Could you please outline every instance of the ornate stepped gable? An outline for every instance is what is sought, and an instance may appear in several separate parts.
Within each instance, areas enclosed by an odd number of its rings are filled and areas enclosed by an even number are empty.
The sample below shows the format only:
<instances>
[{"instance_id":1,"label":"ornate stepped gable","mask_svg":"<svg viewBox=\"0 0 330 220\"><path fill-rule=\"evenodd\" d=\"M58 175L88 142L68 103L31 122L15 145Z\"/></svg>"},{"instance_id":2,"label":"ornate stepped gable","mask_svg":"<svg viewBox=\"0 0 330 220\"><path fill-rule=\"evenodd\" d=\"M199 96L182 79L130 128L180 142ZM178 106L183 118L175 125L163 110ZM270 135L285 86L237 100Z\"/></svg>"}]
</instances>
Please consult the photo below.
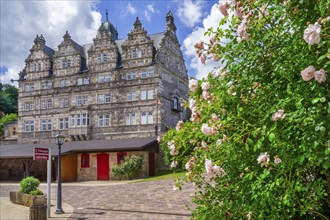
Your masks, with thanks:
<instances>
[{"instance_id":1,"label":"ornate stepped gable","mask_svg":"<svg viewBox=\"0 0 330 220\"><path fill-rule=\"evenodd\" d=\"M107 29L102 25L100 26L97 36L93 39L93 43L88 51L88 63L89 71L92 73L98 72L101 70L108 71L119 66L120 66L120 61L119 57L120 57L117 46L113 40L111 31L107 31Z\"/></svg>"},{"instance_id":2,"label":"ornate stepped gable","mask_svg":"<svg viewBox=\"0 0 330 220\"><path fill-rule=\"evenodd\" d=\"M58 46L58 51L55 52L54 61L54 71L57 77L58 76L62 76L69 75L87 70L86 59L83 47L71 39L71 37L68 32L67 30L64 36L63 35L63 40Z\"/></svg>"},{"instance_id":3,"label":"ornate stepped gable","mask_svg":"<svg viewBox=\"0 0 330 220\"><path fill-rule=\"evenodd\" d=\"M122 61L124 67L132 67L149 65L153 62L154 54L154 43L148 35L146 30L143 28L141 22L137 16L134 26L133 30L128 34L128 38L124 42L122 46L121 45L122 51Z\"/></svg>"},{"instance_id":4,"label":"ornate stepped gable","mask_svg":"<svg viewBox=\"0 0 330 220\"><path fill-rule=\"evenodd\" d=\"M53 73L53 65L52 60L55 53L55 51L48 47L46 44L45 38L41 35L39 36L37 35L34 41L34 44L30 50L30 54L29 55L25 61L26 65L23 71L19 73L20 79L20 80L28 78L29 79L36 79L51 76Z\"/></svg>"}]
</instances>

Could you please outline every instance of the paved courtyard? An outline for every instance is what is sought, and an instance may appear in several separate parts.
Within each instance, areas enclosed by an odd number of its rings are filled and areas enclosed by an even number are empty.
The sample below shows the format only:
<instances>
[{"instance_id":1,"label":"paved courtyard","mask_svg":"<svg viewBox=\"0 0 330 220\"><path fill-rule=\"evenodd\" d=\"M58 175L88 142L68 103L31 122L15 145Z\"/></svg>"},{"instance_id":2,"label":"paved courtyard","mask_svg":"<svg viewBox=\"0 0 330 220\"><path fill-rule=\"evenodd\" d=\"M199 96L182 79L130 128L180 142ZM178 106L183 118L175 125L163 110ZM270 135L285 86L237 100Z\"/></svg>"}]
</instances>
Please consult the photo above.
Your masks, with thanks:
<instances>
[{"instance_id":1,"label":"paved courtyard","mask_svg":"<svg viewBox=\"0 0 330 220\"><path fill-rule=\"evenodd\" d=\"M108 184L105 182L95 182L87 184L81 183L66 183L62 184L62 188L63 202L70 204L74 209L70 219L77 219L81 220L90 219L168 219L189 219L191 216L189 209L193 207L191 200L191 196L193 193L193 186L187 185L180 191L173 191L174 179L161 180L141 183L123 184ZM18 184L10 184L0 183L0 197L7 197L10 191L16 191L18 188ZM56 199L56 184L52 184L52 199ZM40 188L46 193L46 185L42 184Z\"/></svg>"}]
</instances>

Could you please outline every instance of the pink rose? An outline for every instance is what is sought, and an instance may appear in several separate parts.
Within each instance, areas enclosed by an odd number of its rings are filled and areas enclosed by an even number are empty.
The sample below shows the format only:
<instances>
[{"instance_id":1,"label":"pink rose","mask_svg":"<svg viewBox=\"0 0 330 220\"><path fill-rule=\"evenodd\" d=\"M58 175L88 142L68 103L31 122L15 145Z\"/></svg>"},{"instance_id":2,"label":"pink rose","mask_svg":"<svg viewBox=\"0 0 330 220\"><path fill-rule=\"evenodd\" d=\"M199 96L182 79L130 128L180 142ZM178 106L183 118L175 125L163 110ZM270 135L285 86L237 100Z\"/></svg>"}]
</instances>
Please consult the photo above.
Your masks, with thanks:
<instances>
[{"instance_id":1,"label":"pink rose","mask_svg":"<svg viewBox=\"0 0 330 220\"><path fill-rule=\"evenodd\" d=\"M285 118L286 114L284 114L284 110L279 109L278 111L277 109L277 113L276 111L272 116L272 121L275 121L280 120Z\"/></svg>"},{"instance_id":2,"label":"pink rose","mask_svg":"<svg viewBox=\"0 0 330 220\"><path fill-rule=\"evenodd\" d=\"M208 82L203 82L201 85L202 90L206 91L210 89L210 83Z\"/></svg>"},{"instance_id":3,"label":"pink rose","mask_svg":"<svg viewBox=\"0 0 330 220\"><path fill-rule=\"evenodd\" d=\"M277 164L279 164L283 161L281 159L277 157L277 158L274 159L274 163Z\"/></svg>"},{"instance_id":4,"label":"pink rose","mask_svg":"<svg viewBox=\"0 0 330 220\"><path fill-rule=\"evenodd\" d=\"M320 40L321 25L317 22L313 25L311 24L305 29L304 34L304 36L303 37L306 42L311 45L315 44L319 44Z\"/></svg>"},{"instance_id":5,"label":"pink rose","mask_svg":"<svg viewBox=\"0 0 330 220\"><path fill-rule=\"evenodd\" d=\"M269 160L269 156L267 152L263 153L262 153L258 156L257 160L259 165L260 163L261 165L261 167L269 165L268 164Z\"/></svg>"},{"instance_id":6,"label":"pink rose","mask_svg":"<svg viewBox=\"0 0 330 220\"><path fill-rule=\"evenodd\" d=\"M309 81L314 77L315 69L313 66L310 66L308 67L302 71L301 72L302 79L305 81Z\"/></svg>"},{"instance_id":7,"label":"pink rose","mask_svg":"<svg viewBox=\"0 0 330 220\"><path fill-rule=\"evenodd\" d=\"M320 69L320 70L315 72L314 75L316 81L320 83L322 83L326 81L327 76L324 70L325 69Z\"/></svg>"},{"instance_id":8,"label":"pink rose","mask_svg":"<svg viewBox=\"0 0 330 220\"><path fill-rule=\"evenodd\" d=\"M189 80L189 88L191 92L192 90L192 92L196 91L197 87L197 81L196 80L192 78L192 79Z\"/></svg>"},{"instance_id":9,"label":"pink rose","mask_svg":"<svg viewBox=\"0 0 330 220\"><path fill-rule=\"evenodd\" d=\"M227 4L219 4L219 7L218 8L221 13L225 16L228 16L228 10L227 12L228 7Z\"/></svg>"},{"instance_id":10,"label":"pink rose","mask_svg":"<svg viewBox=\"0 0 330 220\"><path fill-rule=\"evenodd\" d=\"M209 124L203 124L201 129L202 133L208 136L209 135L211 135L211 128L207 125Z\"/></svg>"}]
</instances>

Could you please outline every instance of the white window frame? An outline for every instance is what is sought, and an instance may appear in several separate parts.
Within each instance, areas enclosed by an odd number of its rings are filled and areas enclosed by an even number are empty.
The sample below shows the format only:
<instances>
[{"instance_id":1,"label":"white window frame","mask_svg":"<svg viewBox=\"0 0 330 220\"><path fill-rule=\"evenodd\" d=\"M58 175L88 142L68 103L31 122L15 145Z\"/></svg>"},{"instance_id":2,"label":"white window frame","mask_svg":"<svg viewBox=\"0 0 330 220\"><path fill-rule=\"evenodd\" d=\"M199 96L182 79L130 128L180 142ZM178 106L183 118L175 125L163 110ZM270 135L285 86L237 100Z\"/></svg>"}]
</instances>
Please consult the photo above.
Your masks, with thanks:
<instances>
[{"instance_id":1,"label":"white window frame","mask_svg":"<svg viewBox=\"0 0 330 220\"><path fill-rule=\"evenodd\" d=\"M97 98L98 102L98 104L103 104L104 102L104 95L103 94L99 94Z\"/></svg>"},{"instance_id":2,"label":"white window frame","mask_svg":"<svg viewBox=\"0 0 330 220\"><path fill-rule=\"evenodd\" d=\"M104 103L110 103L111 101L111 95L109 94L104 94Z\"/></svg>"}]
</instances>

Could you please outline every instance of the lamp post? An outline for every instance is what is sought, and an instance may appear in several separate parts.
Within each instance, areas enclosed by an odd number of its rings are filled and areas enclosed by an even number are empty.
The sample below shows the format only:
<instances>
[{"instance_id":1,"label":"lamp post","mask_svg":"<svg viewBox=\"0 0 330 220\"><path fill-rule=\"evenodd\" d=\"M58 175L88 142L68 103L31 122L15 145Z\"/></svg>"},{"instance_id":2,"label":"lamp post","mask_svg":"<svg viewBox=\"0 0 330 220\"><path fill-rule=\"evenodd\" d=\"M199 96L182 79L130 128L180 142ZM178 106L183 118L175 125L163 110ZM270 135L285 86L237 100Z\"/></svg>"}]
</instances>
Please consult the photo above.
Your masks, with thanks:
<instances>
[{"instance_id":1,"label":"lamp post","mask_svg":"<svg viewBox=\"0 0 330 220\"><path fill-rule=\"evenodd\" d=\"M55 137L55 141L58 146L58 182L57 199L57 207L55 213L56 214L60 214L64 213L64 212L62 208L62 197L61 180L61 145L64 143L64 139L65 137L59 133Z\"/></svg>"}]
</instances>

